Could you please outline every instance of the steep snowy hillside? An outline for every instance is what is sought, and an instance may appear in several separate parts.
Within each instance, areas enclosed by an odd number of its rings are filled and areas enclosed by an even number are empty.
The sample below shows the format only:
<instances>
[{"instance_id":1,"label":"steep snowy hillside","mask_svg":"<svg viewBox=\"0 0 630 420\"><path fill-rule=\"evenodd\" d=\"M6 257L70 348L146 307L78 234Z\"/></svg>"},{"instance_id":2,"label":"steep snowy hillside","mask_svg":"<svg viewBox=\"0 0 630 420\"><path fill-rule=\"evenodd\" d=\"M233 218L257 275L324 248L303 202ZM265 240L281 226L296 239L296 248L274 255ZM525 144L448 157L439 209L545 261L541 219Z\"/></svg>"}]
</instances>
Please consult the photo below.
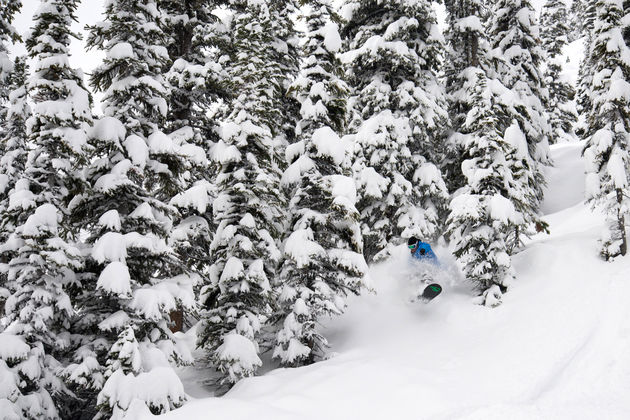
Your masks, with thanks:
<instances>
[{"instance_id":1,"label":"steep snowy hillside","mask_svg":"<svg viewBox=\"0 0 630 420\"><path fill-rule=\"evenodd\" d=\"M630 415L630 310L630 258L604 264L597 256L597 239L603 224L601 215L592 213L581 201L583 170L579 157L581 144L566 144L553 147L556 166L549 174L550 183L545 207L552 234L538 236L515 259L517 281L499 308L491 309L471 304L473 294L467 285L455 276L444 284L444 293L428 305L406 303L405 249L390 262L374 267L371 272L375 293L355 299L344 316L326 329L335 355L330 360L300 369L277 369L263 376L242 381L224 397L192 400L185 407L165 416L169 419L213 418L232 419L484 419L627 419ZM188 392L200 393L198 382L202 373L187 370ZM439 249L439 255L446 261L446 250Z\"/></svg>"}]
</instances>

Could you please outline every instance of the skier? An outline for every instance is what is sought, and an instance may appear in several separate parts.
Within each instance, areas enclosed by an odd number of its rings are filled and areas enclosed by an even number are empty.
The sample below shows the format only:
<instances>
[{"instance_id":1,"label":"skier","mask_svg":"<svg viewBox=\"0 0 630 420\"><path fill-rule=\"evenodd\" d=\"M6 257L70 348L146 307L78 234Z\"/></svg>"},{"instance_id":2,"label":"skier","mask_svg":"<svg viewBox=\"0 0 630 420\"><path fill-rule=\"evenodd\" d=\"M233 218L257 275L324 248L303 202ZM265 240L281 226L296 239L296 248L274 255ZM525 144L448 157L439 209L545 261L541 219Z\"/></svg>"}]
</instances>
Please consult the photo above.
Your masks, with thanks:
<instances>
[{"instance_id":1,"label":"skier","mask_svg":"<svg viewBox=\"0 0 630 420\"><path fill-rule=\"evenodd\" d=\"M408 246L410 250L412 258L415 262L423 263L418 266L420 284L417 297L412 298L412 301L421 300L427 302L437 296L442 290L441 286L437 283L433 283L433 278L436 271L435 269L440 267L437 257L431 248L430 244L421 241L414 237L408 238Z\"/></svg>"}]
</instances>

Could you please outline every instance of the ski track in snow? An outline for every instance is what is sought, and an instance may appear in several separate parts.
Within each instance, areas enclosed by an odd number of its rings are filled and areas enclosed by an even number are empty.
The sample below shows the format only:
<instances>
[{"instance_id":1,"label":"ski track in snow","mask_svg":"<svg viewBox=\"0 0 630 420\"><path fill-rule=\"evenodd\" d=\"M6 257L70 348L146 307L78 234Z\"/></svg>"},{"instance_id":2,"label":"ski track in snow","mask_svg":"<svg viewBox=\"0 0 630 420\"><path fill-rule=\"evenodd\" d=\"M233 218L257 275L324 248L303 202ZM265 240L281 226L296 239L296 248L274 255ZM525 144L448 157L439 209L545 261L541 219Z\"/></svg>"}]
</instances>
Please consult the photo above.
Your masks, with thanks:
<instances>
[{"instance_id":1,"label":"ski track in snow","mask_svg":"<svg viewBox=\"0 0 630 420\"><path fill-rule=\"evenodd\" d=\"M341 317L324 325L324 333L330 340L332 356L329 360L298 369L275 369L261 376L241 381L224 397L194 399L182 408L164 416L169 419L210 418L241 419L428 419L432 420L555 419L630 419L630 304L630 262L628 258L606 263L597 258L598 239L604 224L602 215L589 209L583 202L583 166L580 160L581 143L552 146L555 167L550 169L547 199L543 208L552 233L537 235L513 261L518 278L499 308L490 309L474 305L471 286L456 276L443 283L444 292L428 305L408 303L407 251L403 246L389 262L372 267L370 274L376 292L351 299L347 312ZM188 390L201 398L206 391L197 384L201 373L188 370L183 373ZM451 267L455 264L446 249L437 247L436 254Z\"/></svg>"}]
</instances>

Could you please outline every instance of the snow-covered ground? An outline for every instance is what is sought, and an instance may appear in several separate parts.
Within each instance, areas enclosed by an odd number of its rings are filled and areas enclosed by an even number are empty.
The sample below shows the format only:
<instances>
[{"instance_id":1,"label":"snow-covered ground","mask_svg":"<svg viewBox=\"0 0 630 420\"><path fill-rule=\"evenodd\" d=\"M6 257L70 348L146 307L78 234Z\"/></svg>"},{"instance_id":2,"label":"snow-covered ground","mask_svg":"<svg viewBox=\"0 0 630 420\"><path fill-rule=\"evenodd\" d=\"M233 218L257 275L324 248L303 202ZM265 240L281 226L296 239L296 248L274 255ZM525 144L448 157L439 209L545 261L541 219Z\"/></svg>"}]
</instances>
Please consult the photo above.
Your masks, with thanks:
<instances>
[{"instance_id":1,"label":"snow-covered ground","mask_svg":"<svg viewBox=\"0 0 630 420\"><path fill-rule=\"evenodd\" d=\"M601 214L592 212L582 201L583 169L580 159L581 143L570 143L551 148L557 165L550 171L547 198L544 208L552 233L539 235L513 260L518 279L500 307L491 309L471 304L473 296L469 285L457 278L445 283L443 294L427 305L406 302L405 249L390 262L372 268L371 275L376 293L353 299L345 315L324 329L335 354L331 359L308 367L274 370L262 376L242 381L223 397L192 398L184 407L163 417L170 419L328 419L441 419L491 420L496 419L630 419L630 257L606 264L597 257L597 241L604 222ZM189 393L203 397L203 388L198 384L205 372L189 368L182 372ZM445 249L438 249L439 257L448 261Z\"/></svg>"}]
</instances>

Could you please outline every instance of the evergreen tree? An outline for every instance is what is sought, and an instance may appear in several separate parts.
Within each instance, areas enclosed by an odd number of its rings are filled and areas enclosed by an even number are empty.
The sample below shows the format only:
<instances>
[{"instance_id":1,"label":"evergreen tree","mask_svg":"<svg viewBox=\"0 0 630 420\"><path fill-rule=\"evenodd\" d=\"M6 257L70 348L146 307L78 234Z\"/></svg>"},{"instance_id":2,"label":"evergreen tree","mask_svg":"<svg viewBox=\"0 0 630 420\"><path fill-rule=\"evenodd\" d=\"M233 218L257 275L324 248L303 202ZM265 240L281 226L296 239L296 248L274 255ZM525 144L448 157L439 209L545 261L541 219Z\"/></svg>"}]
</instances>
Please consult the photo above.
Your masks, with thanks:
<instances>
[{"instance_id":1,"label":"evergreen tree","mask_svg":"<svg viewBox=\"0 0 630 420\"><path fill-rule=\"evenodd\" d=\"M120 401L129 399L129 393L151 395L146 401L132 401L128 410L134 413L140 412L144 414L155 413L163 413L169 411L175 405L180 405L184 403L185 397L183 386L173 370L165 366L158 366L153 368L153 377L143 377L145 358L143 346L136 339L133 327L127 327L120 332L118 339L109 350L105 375L108 379L98 397L98 406L101 410L96 418L103 418L103 413L112 412L111 418L120 418L121 412ZM132 386L139 387L151 387L151 392L145 389L121 388L121 383L128 383Z\"/></svg>"},{"instance_id":2,"label":"evergreen tree","mask_svg":"<svg viewBox=\"0 0 630 420\"><path fill-rule=\"evenodd\" d=\"M576 97L577 111L579 115L588 115L592 110L592 103L589 90L592 82L593 68L593 63L590 62L593 33L593 28L596 15L596 0L574 0L574 6L576 9L573 16L576 21L574 28L579 28L579 35L577 38L584 37L584 56L580 64L578 75L578 83L576 91ZM586 136L585 132L588 127L578 126L575 133L582 138Z\"/></svg>"},{"instance_id":3,"label":"evergreen tree","mask_svg":"<svg viewBox=\"0 0 630 420\"><path fill-rule=\"evenodd\" d=\"M75 361L80 371L86 410L98 411L96 418L121 417L129 410L144 409L157 415L181 406L185 399L183 388L170 364L192 363L192 356L180 346L170 327L170 313L179 309L191 310L194 306L192 287L193 277L168 242L177 210L168 202L186 187L185 172L190 169L189 157L203 155L198 147L190 144L181 136L167 136L162 130L166 122L168 89L163 74L169 64L166 35L161 29L156 0L117 0L106 3L105 20L89 28L88 47L105 50L105 60L92 74L91 83L95 91L103 93L102 105L105 116L96 123L88 136L93 152L85 174L90 187L73 204L77 221L86 231L89 250L88 266L84 274L86 286L78 302L84 315L74 327L84 335L81 350ZM125 370L125 352L117 351L122 341L137 341L138 351L133 370ZM142 386L144 382L158 385L149 391ZM129 406L136 398L136 407Z\"/></svg>"},{"instance_id":4,"label":"evergreen tree","mask_svg":"<svg viewBox=\"0 0 630 420\"><path fill-rule=\"evenodd\" d=\"M483 13L485 9L482 0L446 0L445 4L447 12L447 27L445 35L448 49L444 67L444 71L446 78L446 89L452 130L447 142L447 161L444 171L448 189L453 192L466 185L467 181L462 172L461 165L464 158L464 137L462 133L462 127L466 120L468 112L474 105L468 91L464 87L470 77L476 75L475 71L469 69L475 68L480 69L487 64L488 43L486 29L486 17Z\"/></svg>"},{"instance_id":5,"label":"evergreen tree","mask_svg":"<svg viewBox=\"0 0 630 420\"><path fill-rule=\"evenodd\" d=\"M495 78L511 91L511 98L505 99L506 107L498 128L503 134L516 121L520 132L525 136L528 154L515 156L511 165L516 188L510 190L512 201L522 216L522 223L515 227L509 240L509 249L515 249L522 244L522 238L530 233L533 226L538 230L546 228L546 224L540 220L539 211L545 185L544 166L550 165L549 148L550 128L545 108L548 98L548 91L543 86L543 77L540 69L543 53L539 45L538 26L535 21L534 12L530 2L526 0L500 0L495 5L490 34L495 73Z\"/></svg>"},{"instance_id":6,"label":"evergreen tree","mask_svg":"<svg viewBox=\"0 0 630 420\"><path fill-rule=\"evenodd\" d=\"M272 28L275 40L270 45L270 57L271 63L276 63L279 69L279 73L282 77L278 79L279 87L281 91L277 105L281 111L282 119L278 122L279 130L272 127L272 131L285 142L292 143L296 141L295 127L300 118L299 112L300 106L294 96L286 93L297 76L300 69L299 37L294 25L294 16L298 13L297 6L298 0L269 0L270 12L274 15Z\"/></svg>"},{"instance_id":7,"label":"evergreen tree","mask_svg":"<svg viewBox=\"0 0 630 420\"><path fill-rule=\"evenodd\" d=\"M169 84L169 111L166 123L166 132L198 147L202 150L210 150L217 139L218 125L211 108L220 100L227 100L227 94L222 87L225 76L222 66L218 63L224 42L218 29L218 19L212 12L223 1L211 0L160 0L164 17L164 33L169 34L168 49L172 64L166 76ZM176 221L170 241L183 263L201 276L202 280L197 285L196 289L208 283L205 275L210 265L209 246L216 228L212 214L211 203L215 196L214 170L202 153L191 160L186 179L186 189L172 199L171 203L179 209L180 214ZM178 311L173 316L183 323L183 313Z\"/></svg>"},{"instance_id":8,"label":"evergreen tree","mask_svg":"<svg viewBox=\"0 0 630 420\"><path fill-rule=\"evenodd\" d=\"M232 23L233 43L230 58L230 88L239 95L231 102L231 112L222 126L222 138L212 150L212 157L219 170L217 179L218 195L213 204L214 215L218 228L210 249L213 264L210 270L210 284L202 289L201 301L205 306L197 344L207 350L211 364L221 372L220 384L232 384L244 377L253 375L261 363L259 358L261 322L269 316L273 299L270 279L275 278L280 257L278 243L285 228L283 213L286 206L280 186L281 166L284 165L281 146L284 139L282 98L287 75L283 73L283 64L277 60L278 44L286 29L278 15L278 4L235 0L230 3L235 14ZM285 3L288 8L293 7L292 2Z\"/></svg>"},{"instance_id":9,"label":"evergreen tree","mask_svg":"<svg viewBox=\"0 0 630 420\"><path fill-rule=\"evenodd\" d=\"M568 81L562 79L562 50L568 43L568 36L569 31L567 10L563 0L548 0L544 5L541 17L541 38L543 42L543 47L547 54L547 66L544 75L544 82L549 91L549 99L547 106L552 133L549 143L555 143L559 141L569 141L573 139L573 126L577 121L577 114L571 102L575 96L575 90Z\"/></svg>"},{"instance_id":10,"label":"evergreen tree","mask_svg":"<svg viewBox=\"0 0 630 420\"><path fill-rule=\"evenodd\" d=\"M18 208L10 222L16 228L3 247L3 251L12 253L7 272L8 288L11 294L6 303L5 312L11 323L6 332L17 335L30 349L16 368L20 376L16 404L27 399L31 407L17 407L26 418L55 418L65 415L68 391L60 375L67 353L73 349L70 330L74 309L70 290L77 286L78 279L76 275L82 264L80 252L72 242L73 233L69 226L68 203L81 183L76 168L83 161L86 142L86 130L91 122L90 96L82 85L81 73L68 65L68 50L71 37L76 36L69 30L78 4L78 0L42 0L34 19L34 26L26 43L30 58L35 61L33 75L28 84L29 96L35 104L32 115L26 123L27 140L33 147L26 160L22 178L16 182L9 198L9 212ZM16 362L4 360L9 366Z\"/></svg>"},{"instance_id":11,"label":"evergreen tree","mask_svg":"<svg viewBox=\"0 0 630 420\"><path fill-rule=\"evenodd\" d=\"M512 63L503 61L503 54L490 49L486 26L488 17L484 15L484 6L479 2L446 2L450 26L447 36L449 48L446 70L451 115L454 130L450 138L453 162L449 176L457 193L451 203L447 234L455 245L454 253L463 266L466 277L474 283L480 294L479 303L490 306L497 306L514 277L510 262L513 251L513 230L524 223L522 215L515 210L525 208L529 197L521 180L530 176L530 157L526 139L515 117L524 108L518 95L503 84L500 70L505 70ZM512 48L511 53L522 52L519 48ZM504 78L515 84L513 80Z\"/></svg>"},{"instance_id":12,"label":"evergreen tree","mask_svg":"<svg viewBox=\"0 0 630 420\"><path fill-rule=\"evenodd\" d=\"M5 137L6 126L9 122L7 117L8 109L9 94L13 88L10 78L13 72L13 63L8 54L8 46L21 39L12 24L13 17L20 9L22 5L20 0L0 0L0 138ZM4 144L0 144L0 154L4 154Z\"/></svg>"},{"instance_id":13,"label":"evergreen tree","mask_svg":"<svg viewBox=\"0 0 630 420\"><path fill-rule=\"evenodd\" d=\"M0 400L0 405L3 419L27 419L38 420L43 418L48 419L55 419L60 418L50 393L42 384L58 385L57 378L51 377L49 370L38 370L39 366L45 365L47 361L41 343L34 347L26 343L24 336L6 331L0 334L0 342L3 350L0 359L0 378L2 378L2 396Z\"/></svg>"},{"instance_id":14,"label":"evergreen tree","mask_svg":"<svg viewBox=\"0 0 630 420\"><path fill-rule=\"evenodd\" d=\"M341 79L343 68L336 54L342 44L336 24L340 20L327 0L312 0L302 2L307 7L304 16L307 27L304 65L301 73L291 89L301 106L301 117L296 132L301 140L287 150L293 164L285 171L283 181L289 192L290 201L289 206L290 234L285 242L282 269L277 283L279 290L279 309L275 316L278 327L273 355L284 365L297 366L314 362L323 358L328 341L315 329L319 319L341 313L345 306L345 297L351 293L358 294L367 268L362 255L362 241L359 222L359 214L355 207L356 191L348 167L343 167L346 160L345 147L338 135L346 125L346 97L349 89Z\"/></svg>"},{"instance_id":15,"label":"evergreen tree","mask_svg":"<svg viewBox=\"0 0 630 420\"><path fill-rule=\"evenodd\" d=\"M630 54L630 50L622 39L624 24L624 12L619 0L598 0L596 4L597 16L594 26L592 45L588 59L593 65L593 81L590 87L592 94L592 110L587 116L587 141L584 152L587 163L587 184L586 189L587 199L594 205L603 207L608 218L609 227L602 240L601 255L608 260L627 253L627 238L625 222L628 211L628 192L630 165L630 98L630 65L625 58Z\"/></svg>"},{"instance_id":16,"label":"evergreen tree","mask_svg":"<svg viewBox=\"0 0 630 420\"><path fill-rule=\"evenodd\" d=\"M8 45L20 40L19 36L12 24L14 15L21 9L22 5L21 0L0 0L0 100L3 106L7 100L10 89L10 83L8 83L8 78L12 71L13 64L8 56ZM2 110L0 114L0 123L6 118L6 111Z\"/></svg>"},{"instance_id":17,"label":"evergreen tree","mask_svg":"<svg viewBox=\"0 0 630 420\"><path fill-rule=\"evenodd\" d=\"M301 0L302 10L301 18L306 24L305 44L303 48L303 61L301 70L299 75L290 87L289 92L300 105L300 120L295 129L297 135L303 138L312 136L313 132L324 126L328 126L340 135L347 129L347 100L349 93L349 88L343 80L344 72L344 66L338 56L342 42L339 32L339 24L342 20L331 4L330 0ZM301 147L293 146L293 150Z\"/></svg>"},{"instance_id":18,"label":"evergreen tree","mask_svg":"<svg viewBox=\"0 0 630 420\"><path fill-rule=\"evenodd\" d=\"M571 6L569 20L571 27L571 31L569 36L570 42L585 37L590 37L593 29L596 15L595 4L596 6L596 0L573 0Z\"/></svg>"},{"instance_id":19,"label":"evergreen tree","mask_svg":"<svg viewBox=\"0 0 630 420\"><path fill-rule=\"evenodd\" d=\"M25 57L17 57L13 70L7 79L9 105L7 109L6 121L2 123L2 131L4 135L2 142L3 155L0 159L0 211L5 211L8 205L8 194L22 174L26 160L26 122L31 113L27 100L27 75L28 69Z\"/></svg>"},{"instance_id":20,"label":"evergreen tree","mask_svg":"<svg viewBox=\"0 0 630 420\"><path fill-rule=\"evenodd\" d=\"M440 215L446 205L447 195L446 188L437 164L441 163L442 142L448 121L444 91L438 84L436 76L443 46L436 34L438 30L435 14L429 1L399 0L385 3L374 0L362 0L357 3L353 14L343 31L349 41L353 59L350 65L350 83L354 91L354 112L351 130L356 131L353 170L358 187L358 209L361 214L363 236L365 241L364 254L368 262L382 258L389 254L390 248L402 237L414 235L429 240L434 240L441 234Z\"/></svg>"},{"instance_id":21,"label":"evergreen tree","mask_svg":"<svg viewBox=\"0 0 630 420\"><path fill-rule=\"evenodd\" d=\"M505 141L500 121L504 112L504 105L500 101L500 97L489 86L490 82L482 70L471 68L468 82L462 87L472 99L473 105L461 127L466 153L462 168L467 184L451 202L451 211L448 222L450 236L455 244L454 254L463 264L464 273L467 279L473 281L481 295L479 303L489 306L495 306L501 303L502 293L506 291L514 277L509 248L507 241L508 231L516 224L521 223L520 217L510 199L510 190L514 184L509 156L513 151L512 145Z\"/></svg>"},{"instance_id":22,"label":"evergreen tree","mask_svg":"<svg viewBox=\"0 0 630 420\"><path fill-rule=\"evenodd\" d=\"M578 72L578 77L576 91L576 105L578 116L587 115L592 111L592 102L590 96L589 87L592 82L592 75L593 69L591 65L588 61L588 57L591 57L590 50L591 46L589 42L585 40L585 56L582 58ZM575 128L576 135L583 140L586 136L587 128L581 118Z\"/></svg>"},{"instance_id":23,"label":"evergreen tree","mask_svg":"<svg viewBox=\"0 0 630 420\"><path fill-rule=\"evenodd\" d=\"M622 30L624 40L626 44L626 45L630 45L630 22L626 21L623 26L623 32ZM623 10L625 15L628 15L630 12L630 0L622 0L622 4Z\"/></svg>"},{"instance_id":24,"label":"evergreen tree","mask_svg":"<svg viewBox=\"0 0 630 420\"><path fill-rule=\"evenodd\" d=\"M0 240L0 286L0 317L2 316L4 303L9 294L7 287L7 264L15 254L15 247L9 240L10 236L15 230L16 224L22 223L25 219L21 218L22 208L17 202L18 195L13 196L13 202L10 201L11 194L22 177L26 162L28 151L26 139L26 122L31 113L27 101L26 74L27 70L24 58L17 58L14 69L7 81L10 90L8 111L6 120L2 126L3 137L2 142L3 155L0 159Z\"/></svg>"},{"instance_id":25,"label":"evergreen tree","mask_svg":"<svg viewBox=\"0 0 630 420\"><path fill-rule=\"evenodd\" d=\"M579 17L581 13L583 4L583 0L573 0L569 9L568 7L568 22L570 30L568 34L568 39L570 43L580 38L582 34L581 28L582 24Z\"/></svg>"},{"instance_id":26,"label":"evergreen tree","mask_svg":"<svg viewBox=\"0 0 630 420\"><path fill-rule=\"evenodd\" d=\"M213 102L225 94L220 86L223 71L217 62L218 58L211 48L221 47L222 39L217 29L218 19L212 12L225 1L217 0L160 0L159 2L164 18L162 24L164 32L168 35L167 47L172 64L167 76L170 88L169 109L166 126L167 132L173 132L183 128L190 127L194 129L197 136L213 136L216 124L206 116ZM207 145L202 138L196 137L196 144L203 147Z\"/></svg>"}]
</instances>

